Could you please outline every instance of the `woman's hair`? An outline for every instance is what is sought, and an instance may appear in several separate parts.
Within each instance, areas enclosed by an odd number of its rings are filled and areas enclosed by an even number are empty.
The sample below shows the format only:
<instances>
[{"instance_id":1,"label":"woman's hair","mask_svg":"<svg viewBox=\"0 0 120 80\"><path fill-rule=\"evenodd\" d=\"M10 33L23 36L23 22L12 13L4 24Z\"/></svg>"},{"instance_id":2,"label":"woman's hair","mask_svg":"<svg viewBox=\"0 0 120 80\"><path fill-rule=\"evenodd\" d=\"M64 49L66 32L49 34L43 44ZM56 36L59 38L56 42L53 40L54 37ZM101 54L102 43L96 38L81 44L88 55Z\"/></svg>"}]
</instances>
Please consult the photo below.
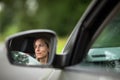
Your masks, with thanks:
<instances>
[{"instance_id":1,"label":"woman's hair","mask_svg":"<svg viewBox=\"0 0 120 80\"><path fill-rule=\"evenodd\" d=\"M49 48L49 43L48 39L44 38L40 38L42 37L34 39L33 47L35 44L36 40L41 39L44 41L48 48Z\"/></svg>"}]
</instances>

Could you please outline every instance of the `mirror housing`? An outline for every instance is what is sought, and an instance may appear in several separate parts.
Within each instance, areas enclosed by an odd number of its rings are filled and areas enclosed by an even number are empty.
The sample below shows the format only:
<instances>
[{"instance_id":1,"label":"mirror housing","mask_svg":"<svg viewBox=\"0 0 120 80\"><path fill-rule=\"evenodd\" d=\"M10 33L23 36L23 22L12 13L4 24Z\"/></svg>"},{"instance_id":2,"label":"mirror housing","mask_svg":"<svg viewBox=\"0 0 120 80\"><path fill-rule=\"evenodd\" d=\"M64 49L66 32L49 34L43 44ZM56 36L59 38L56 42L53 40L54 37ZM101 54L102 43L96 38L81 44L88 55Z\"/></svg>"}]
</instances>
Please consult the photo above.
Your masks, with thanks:
<instances>
[{"instance_id":1,"label":"mirror housing","mask_svg":"<svg viewBox=\"0 0 120 80\"><path fill-rule=\"evenodd\" d=\"M49 43L49 52L48 56L49 55L47 64L44 65L52 65L56 52L56 48L57 42L56 33L53 31L51 30L41 29L39 30L30 30L18 33L7 38L6 41L6 46L8 59L11 64L15 65L36 66L38 66L38 64L36 65L36 63L34 64L35 61L33 60L35 59L34 54L35 56L34 47L33 48L34 44L35 39L39 38L43 38L47 40Z\"/></svg>"}]
</instances>

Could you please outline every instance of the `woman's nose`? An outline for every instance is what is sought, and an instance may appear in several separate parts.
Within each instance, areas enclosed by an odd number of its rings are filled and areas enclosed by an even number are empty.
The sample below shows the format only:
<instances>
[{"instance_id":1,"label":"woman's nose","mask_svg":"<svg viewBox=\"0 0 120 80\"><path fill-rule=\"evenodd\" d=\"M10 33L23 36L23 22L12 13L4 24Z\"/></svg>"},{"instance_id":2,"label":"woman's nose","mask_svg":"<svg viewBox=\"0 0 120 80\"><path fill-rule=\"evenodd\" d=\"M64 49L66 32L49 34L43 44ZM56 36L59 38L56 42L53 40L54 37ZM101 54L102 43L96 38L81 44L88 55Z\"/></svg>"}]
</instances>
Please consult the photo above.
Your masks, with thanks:
<instances>
[{"instance_id":1,"label":"woman's nose","mask_svg":"<svg viewBox=\"0 0 120 80\"><path fill-rule=\"evenodd\" d=\"M36 47L36 51L39 51L40 50L39 47Z\"/></svg>"}]
</instances>

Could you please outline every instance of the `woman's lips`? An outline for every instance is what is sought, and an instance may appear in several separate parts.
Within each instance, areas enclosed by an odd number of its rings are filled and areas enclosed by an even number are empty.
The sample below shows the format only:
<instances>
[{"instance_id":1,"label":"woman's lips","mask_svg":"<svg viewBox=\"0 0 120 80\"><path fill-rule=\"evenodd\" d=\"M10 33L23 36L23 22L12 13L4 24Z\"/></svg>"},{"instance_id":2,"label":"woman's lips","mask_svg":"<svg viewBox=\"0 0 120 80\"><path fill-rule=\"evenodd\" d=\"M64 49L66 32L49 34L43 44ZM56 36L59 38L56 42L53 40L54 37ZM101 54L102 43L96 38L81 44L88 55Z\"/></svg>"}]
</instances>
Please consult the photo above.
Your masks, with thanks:
<instances>
[{"instance_id":1,"label":"woman's lips","mask_svg":"<svg viewBox=\"0 0 120 80\"><path fill-rule=\"evenodd\" d=\"M37 53L35 54L41 54L41 52Z\"/></svg>"}]
</instances>

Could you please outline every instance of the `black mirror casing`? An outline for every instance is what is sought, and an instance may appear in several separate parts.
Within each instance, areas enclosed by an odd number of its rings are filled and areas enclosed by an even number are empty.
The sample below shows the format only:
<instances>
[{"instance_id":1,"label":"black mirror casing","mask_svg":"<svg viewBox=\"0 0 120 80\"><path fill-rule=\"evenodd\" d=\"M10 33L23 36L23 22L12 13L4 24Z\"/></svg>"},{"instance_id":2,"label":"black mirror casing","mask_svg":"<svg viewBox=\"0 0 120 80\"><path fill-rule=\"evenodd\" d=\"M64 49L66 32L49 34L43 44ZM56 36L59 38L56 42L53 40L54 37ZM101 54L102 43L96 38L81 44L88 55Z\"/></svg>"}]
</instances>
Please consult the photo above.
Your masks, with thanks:
<instances>
[{"instance_id":1,"label":"black mirror casing","mask_svg":"<svg viewBox=\"0 0 120 80\"><path fill-rule=\"evenodd\" d=\"M7 38L6 41L6 46L8 58L9 62L14 65L23 65L23 66L27 64L17 63L15 63L15 59L14 61L12 54L13 55L11 52L18 51L23 52L29 54L27 53L31 53L28 55L33 56L34 56L34 46L33 48L34 39L40 38L44 38L48 40L49 42L49 49L50 47L48 62L47 64L44 64L49 66L52 65L56 52L56 48L57 42L56 33L53 31L51 30L41 29L39 30L30 30L18 33ZM17 60L19 59L19 61L23 58L22 54ZM37 65L26 65L29 66L39 66ZM24 58L26 55L25 53L25 55ZM15 56L17 55L14 55L14 57ZM43 66L45 65L40 65ZM18 53L14 53L16 54Z\"/></svg>"}]
</instances>

